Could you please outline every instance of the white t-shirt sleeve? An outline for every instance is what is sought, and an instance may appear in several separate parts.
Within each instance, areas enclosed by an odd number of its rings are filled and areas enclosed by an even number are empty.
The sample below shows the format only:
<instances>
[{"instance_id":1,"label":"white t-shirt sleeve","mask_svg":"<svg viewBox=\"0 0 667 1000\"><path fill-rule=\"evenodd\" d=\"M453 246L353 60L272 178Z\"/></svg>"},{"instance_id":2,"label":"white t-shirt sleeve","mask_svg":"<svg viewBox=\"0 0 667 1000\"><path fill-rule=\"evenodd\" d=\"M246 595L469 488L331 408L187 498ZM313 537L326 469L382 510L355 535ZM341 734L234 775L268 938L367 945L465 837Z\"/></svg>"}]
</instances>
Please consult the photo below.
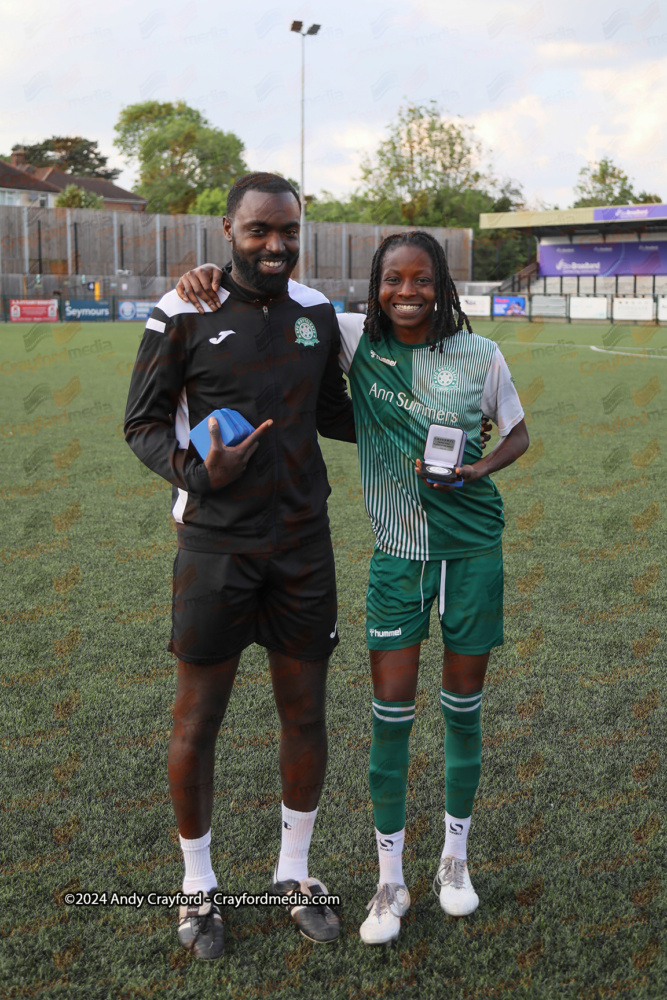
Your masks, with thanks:
<instances>
[{"instance_id":1,"label":"white t-shirt sleeve","mask_svg":"<svg viewBox=\"0 0 667 1000\"><path fill-rule=\"evenodd\" d=\"M490 366L482 393L481 404L482 413L487 415L497 424L500 437L506 437L510 432L524 417L524 412L517 392L513 383L509 369L500 349L497 347Z\"/></svg>"},{"instance_id":2,"label":"white t-shirt sleeve","mask_svg":"<svg viewBox=\"0 0 667 1000\"><path fill-rule=\"evenodd\" d=\"M363 328L365 320L365 314L357 313L338 313L337 318L341 334L341 351L339 355L339 364L345 373L349 372L353 359L363 333Z\"/></svg>"}]
</instances>

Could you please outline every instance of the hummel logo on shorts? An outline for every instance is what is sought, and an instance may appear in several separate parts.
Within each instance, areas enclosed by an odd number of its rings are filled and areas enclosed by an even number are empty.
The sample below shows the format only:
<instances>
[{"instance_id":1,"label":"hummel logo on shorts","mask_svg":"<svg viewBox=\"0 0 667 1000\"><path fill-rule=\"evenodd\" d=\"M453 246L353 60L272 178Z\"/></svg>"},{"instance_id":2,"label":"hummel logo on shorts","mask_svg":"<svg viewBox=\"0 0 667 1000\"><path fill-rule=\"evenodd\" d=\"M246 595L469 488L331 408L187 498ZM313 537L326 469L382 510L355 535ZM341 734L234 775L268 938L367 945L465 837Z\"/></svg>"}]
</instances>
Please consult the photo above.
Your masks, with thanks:
<instances>
[{"instance_id":1,"label":"hummel logo on shorts","mask_svg":"<svg viewBox=\"0 0 667 1000\"><path fill-rule=\"evenodd\" d=\"M372 628L369 631L369 635L378 638L398 637L403 633L401 628L394 630L380 630Z\"/></svg>"}]
</instances>

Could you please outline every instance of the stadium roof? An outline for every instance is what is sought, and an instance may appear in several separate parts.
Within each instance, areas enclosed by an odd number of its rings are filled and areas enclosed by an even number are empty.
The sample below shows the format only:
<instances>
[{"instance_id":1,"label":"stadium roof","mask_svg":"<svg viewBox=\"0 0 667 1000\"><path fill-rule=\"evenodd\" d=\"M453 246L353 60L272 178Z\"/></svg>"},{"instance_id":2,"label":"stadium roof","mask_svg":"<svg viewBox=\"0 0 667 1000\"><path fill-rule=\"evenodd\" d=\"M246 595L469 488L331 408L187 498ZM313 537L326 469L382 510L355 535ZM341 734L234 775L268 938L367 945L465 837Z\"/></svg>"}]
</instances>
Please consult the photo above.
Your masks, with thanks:
<instances>
[{"instance_id":1,"label":"stadium roof","mask_svg":"<svg viewBox=\"0 0 667 1000\"><path fill-rule=\"evenodd\" d=\"M522 212L486 213L480 214L480 226L481 230L506 228L526 231L535 237L614 233L621 232L648 232L658 230L667 230L667 204L645 204L641 205L588 207L536 212Z\"/></svg>"}]
</instances>

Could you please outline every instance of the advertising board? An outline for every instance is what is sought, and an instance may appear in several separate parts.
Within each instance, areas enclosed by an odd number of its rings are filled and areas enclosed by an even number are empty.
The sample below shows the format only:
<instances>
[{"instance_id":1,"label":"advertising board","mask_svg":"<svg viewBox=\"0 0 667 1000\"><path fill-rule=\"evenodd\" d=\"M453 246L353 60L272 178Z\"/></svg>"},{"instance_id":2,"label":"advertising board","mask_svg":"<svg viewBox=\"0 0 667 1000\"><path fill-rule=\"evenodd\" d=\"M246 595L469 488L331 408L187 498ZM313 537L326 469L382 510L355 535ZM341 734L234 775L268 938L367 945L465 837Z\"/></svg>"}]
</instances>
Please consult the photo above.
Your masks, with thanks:
<instances>
[{"instance_id":1,"label":"advertising board","mask_svg":"<svg viewBox=\"0 0 667 1000\"><path fill-rule=\"evenodd\" d=\"M650 241L652 242L580 244L539 244L539 272L541 276L598 276L667 274L667 241Z\"/></svg>"},{"instance_id":2,"label":"advertising board","mask_svg":"<svg viewBox=\"0 0 667 1000\"><path fill-rule=\"evenodd\" d=\"M58 299L10 299L9 306L10 322L53 322L58 320Z\"/></svg>"},{"instance_id":3,"label":"advertising board","mask_svg":"<svg viewBox=\"0 0 667 1000\"><path fill-rule=\"evenodd\" d=\"M157 302L145 300L119 300L118 305L118 319L122 321L146 321L150 315Z\"/></svg>"},{"instance_id":4,"label":"advertising board","mask_svg":"<svg viewBox=\"0 0 667 1000\"><path fill-rule=\"evenodd\" d=\"M531 301L531 317L554 317L565 318L567 315L567 297L555 295L541 295L537 294L532 296Z\"/></svg>"},{"instance_id":5,"label":"advertising board","mask_svg":"<svg viewBox=\"0 0 667 1000\"><path fill-rule=\"evenodd\" d=\"M654 301L652 297L639 297L635 298L627 297L615 297L613 300L613 319L615 322L619 320L629 320L649 322L655 318Z\"/></svg>"},{"instance_id":6,"label":"advertising board","mask_svg":"<svg viewBox=\"0 0 667 1000\"><path fill-rule=\"evenodd\" d=\"M526 316L526 296L493 296L493 316Z\"/></svg>"},{"instance_id":7,"label":"advertising board","mask_svg":"<svg viewBox=\"0 0 667 1000\"><path fill-rule=\"evenodd\" d=\"M102 300L96 301L91 299L73 300L69 299L65 301L65 320L96 321L111 320L110 307L108 300Z\"/></svg>"},{"instance_id":8,"label":"advertising board","mask_svg":"<svg viewBox=\"0 0 667 1000\"><path fill-rule=\"evenodd\" d=\"M487 295L459 295L459 299L463 310L468 316L489 317L491 313L491 297Z\"/></svg>"},{"instance_id":9,"label":"advertising board","mask_svg":"<svg viewBox=\"0 0 667 1000\"><path fill-rule=\"evenodd\" d=\"M592 296L584 297L570 296L570 319L591 319L604 320L608 318L608 299L605 297L596 297Z\"/></svg>"}]
</instances>

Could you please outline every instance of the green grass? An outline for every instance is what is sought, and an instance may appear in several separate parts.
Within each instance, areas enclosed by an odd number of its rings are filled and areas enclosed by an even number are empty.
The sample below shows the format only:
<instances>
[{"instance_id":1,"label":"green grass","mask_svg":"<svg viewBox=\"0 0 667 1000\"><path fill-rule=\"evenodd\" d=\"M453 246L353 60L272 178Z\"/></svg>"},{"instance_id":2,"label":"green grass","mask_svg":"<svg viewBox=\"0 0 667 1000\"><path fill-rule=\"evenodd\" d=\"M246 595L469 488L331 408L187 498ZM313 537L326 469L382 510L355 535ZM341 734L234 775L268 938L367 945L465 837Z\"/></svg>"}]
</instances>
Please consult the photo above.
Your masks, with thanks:
<instances>
[{"instance_id":1,"label":"green grass","mask_svg":"<svg viewBox=\"0 0 667 1000\"><path fill-rule=\"evenodd\" d=\"M55 897L67 884L91 891L176 891L183 875L165 774L175 662L165 647L170 633L170 582L175 540L169 521L169 491L133 457L120 432L140 324L87 324L78 328L2 326L3 394L2 446L3 534L2 864L1 997L159 998L388 997L646 998L664 997L665 961L658 944L665 921L664 718L664 445L660 429L666 379L667 334L653 328L479 322L476 331L500 340L528 412L531 449L520 463L495 475L505 501L505 644L492 653L484 696L482 774L468 843L471 873L481 906L466 919L445 918L429 888L441 850L444 801L443 726L438 699L441 647L438 628L423 649L416 726L412 736L406 876L415 900L395 949L366 950L356 934L376 881L375 847L367 787L371 689L362 621L372 536L362 505L355 449L338 442L322 442L334 490L329 504L338 570L341 642L332 659L329 692L330 762L313 843L311 869L342 897L343 934L335 947L310 947L279 911L257 908L227 913L227 951L218 963L187 962L177 943L173 911L62 907ZM246 651L219 745L213 825L214 868L228 891L261 891L266 887L279 844L277 722L264 652L256 646ZM98 343L92 352L25 371L11 364ZM70 392L67 424L44 419L64 412L51 393ZM589 345L653 355L651 359L591 351Z\"/></svg>"}]
</instances>

